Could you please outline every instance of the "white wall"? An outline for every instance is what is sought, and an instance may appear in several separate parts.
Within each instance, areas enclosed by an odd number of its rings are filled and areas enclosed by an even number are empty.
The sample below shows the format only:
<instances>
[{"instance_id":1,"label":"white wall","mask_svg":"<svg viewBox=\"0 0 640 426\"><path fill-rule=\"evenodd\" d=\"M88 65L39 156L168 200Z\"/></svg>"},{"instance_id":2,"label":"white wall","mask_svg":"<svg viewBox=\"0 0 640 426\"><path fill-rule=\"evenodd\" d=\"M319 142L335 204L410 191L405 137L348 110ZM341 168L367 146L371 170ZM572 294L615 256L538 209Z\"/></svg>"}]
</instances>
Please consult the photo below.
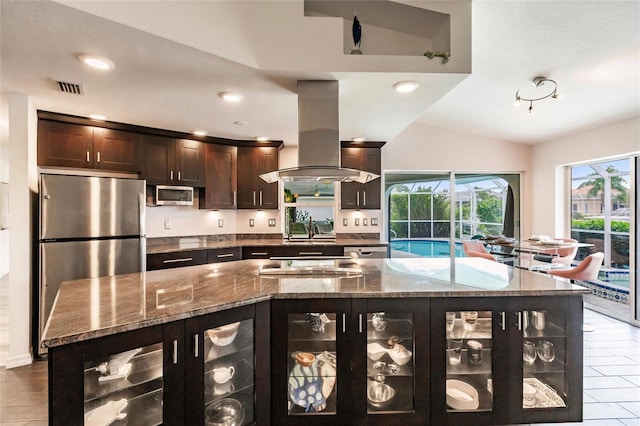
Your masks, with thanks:
<instances>
[{"instance_id":1,"label":"white wall","mask_svg":"<svg viewBox=\"0 0 640 426\"><path fill-rule=\"evenodd\" d=\"M618 157L640 152L640 117L630 119L593 129L555 140L533 146L532 151L532 185L534 189L532 201L532 233L550 235L567 235L569 231L569 194L570 188L565 166L572 164L582 163L605 158Z\"/></svg>"},{"instance_id":2,"label":"white wall","mask_svg":"<svg viewBox=\"0 0 640 426\"><path fill-rule=\"evenodd\" d=\"M414 123L386 144L382 149L382 167L384 172L393 171L432 171L521 173L521 235L528 235L531 231L531 217L530 208L532 196L531 175L531 147L527 145L485 138L461 132L431 126L420 123Z\"/></svg>"},{"instance_id":3,"label":"white wall","mask_svg":"<svg viewBox=\"0 0 640 426\"><path fill-rule=\"evenodd\" d=\"M9 158L9 145L8 141L9 135L8 101L5 95L0 98L0 182L9 183L9 167L10 163ZM9 272L9 229L0 230L0 278Z\"/></svg>"},{"instance_id":4,"label":"white wall","mask_svg":"<svg viewBox=\"0 0 640 426\"><path fill-rule=\"evenodd\" d=\"M37 120L36 111L28 97L21 94L11 93L2 95L8 101L9 132L8 130L9 158L10 164L22 166L10 167L9 220L11 235L9 243L10 256L9 263L9 344L6 367L11 368L31 363L31 319L32 259L31 254L33 237L32 232L32 193L37 192L36 148L36 138Z\"/></svg>"}]
</instances>

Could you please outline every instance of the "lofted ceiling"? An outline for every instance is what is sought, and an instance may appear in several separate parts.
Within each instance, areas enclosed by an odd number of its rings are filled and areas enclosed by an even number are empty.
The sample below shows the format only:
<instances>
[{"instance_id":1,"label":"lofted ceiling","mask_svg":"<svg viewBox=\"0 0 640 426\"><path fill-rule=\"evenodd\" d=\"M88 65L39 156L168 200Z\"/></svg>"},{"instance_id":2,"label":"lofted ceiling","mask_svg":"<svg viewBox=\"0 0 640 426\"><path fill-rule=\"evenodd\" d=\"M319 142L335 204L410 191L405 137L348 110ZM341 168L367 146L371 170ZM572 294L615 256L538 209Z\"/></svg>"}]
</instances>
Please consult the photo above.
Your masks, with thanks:
<instances>
[{"instance_id":1,"label":"lofted ceiling","mask_svg":"<svg viewBox=\"0 0 640 426\"><path fill-rule=\"evenodd\" d=\"M359 58L343 54L342 18L305 17L302 0L262 1L17 1L1 0L1 90L29 95L37 109L84 116L94 113L107 116L108 120L187 132L199 129L215 136L244 139L263 136L297 145L297 80L335 79L340 81L340 138L346 140L355 137L388 141L414 122L453 129L490 138L532 144L640 115L640 1L571 1L483 0L471 2L471 73L464 72L464 65L453 53L448 68L420 56L409 60L387 57L377 65L364 55ZM561 101L547 99L534 104L534 114L527 114L527 106L513 107L516 89L535 97L540 93L528 83L538 74L554 79L565 98ZM109 73L87 69L76 57L80 52L106 56L117 65ZM469 5L469 1L407 1L397 2L421 8L443 8ZM400 96L391 89L394 82L409 79L421 82L417 92ZM52 79L82 84L83 96L57 92ZM241 92L245 99L239 104L225 104L217 94L226 90ZM371 69L356 62L371 64Z\"/></svg>"}]
</instances>

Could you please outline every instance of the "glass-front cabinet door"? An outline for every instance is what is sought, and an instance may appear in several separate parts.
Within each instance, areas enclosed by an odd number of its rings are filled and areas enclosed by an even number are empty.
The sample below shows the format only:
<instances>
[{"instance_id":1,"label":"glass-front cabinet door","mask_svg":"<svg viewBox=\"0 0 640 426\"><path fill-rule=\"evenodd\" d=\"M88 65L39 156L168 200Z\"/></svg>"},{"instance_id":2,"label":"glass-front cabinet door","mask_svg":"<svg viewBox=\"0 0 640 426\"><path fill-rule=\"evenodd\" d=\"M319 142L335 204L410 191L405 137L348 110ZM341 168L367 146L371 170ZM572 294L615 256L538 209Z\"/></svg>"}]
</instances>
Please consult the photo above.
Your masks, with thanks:
<instances>
[{"instance_id":1,"label":"glass-front cabinet door","mask_svg":"<svg viewBox=\"0 0 640 426\"><path fill-rule=\"evenodd\" d=\"M570 416L574 415L576 407L582 407L582 357L580 333L569 333L576 327L582 327L582 309L580 298L557 297L559 298L527 298L527 303L521 303L513 307L512 313L515 323L514 331L513 360L512 368L521 373L513 377L519 379L512 388L513 395L521 393L522 397L513 412L514 418L524 421L531 419L540 420L570 421ZM575 307L570 308L568 303L578 303Z\"/></svg>"},{"instance_id":2,"label":"glass-front cabinet door","mask_svg":"<svg viewBox=\"0 0 640 426\"><path fill-rule=\"evenodd\" d=\"M158 425L163 423L162 407L163 395L163 343L156 343L90 360L84 362L84 415L85 425L123 424L130 425Z\"/></svg>"},{"instance_id":3,"label":"glass-front cabinet door","mask_svg":"<svg viewBox=\"0 0 640 426\"><path fill-rule=\"evenodd\" d=\"M320 424L330 424L347 415L349 408L349 355L350 351L346 337L349 314L349 302L344 300L291 300L291 301L272 301L272 370L273 424L309 425Z\"/></svg>"},{"instance_id":4,"label":"glass-front cabinet door","mask_svg":"<svg viewBox=\"0 0 640 426\"><path fill-rule=\"evenodd\" d=\"M185 424L202 425L230 425L239 426L251 424L263 424L269 416L268 405L263 403L259 398L268 398L269 391L268 374L269 367L268 344L270 333L268 325L268 304L258 304L193 318L186 321L186 333L187 346L185 380L187 385Z\"/></svg>"},{"instance_id":5,"label":"glass-front cabinet door","mask_svg":"<svg viewBox=\"0 0 640 426\"><path fill-rule=\"evenodd\" d=\"M465 424L468 420L474 424L496 424L506 420L508 411L507 407L508 373L505 368L508 364L509 353L506 304L498 299L476 298L467 298L459 300L451 299L444 300L432 299L432 397L434 401L434 418L447 424Z\"/></svg>"},{"instance_id":6,"label":"glass-front cabinet door","mask_svg":"<svg viewBox=\"0 0 640 426\"><path fill-rule=\"evenodd\" d=\"M367 399L365 404L355 402L360 400L354 394L354 411L365 418L363 424L426 424L429 414L428 354L429 350L428 313L428 302L422 303L418 300L370 299L366 301L354 300L353 307L356 323L354 327L358 337L352 341L362 343L358 348L353 365L355 365L354 392L358 396L363 392ZM360 365L366 366L366 374L361 374L356 368ZM366 412L362 412L361 407L366 407Z\"/></svg>"}]
</instances>

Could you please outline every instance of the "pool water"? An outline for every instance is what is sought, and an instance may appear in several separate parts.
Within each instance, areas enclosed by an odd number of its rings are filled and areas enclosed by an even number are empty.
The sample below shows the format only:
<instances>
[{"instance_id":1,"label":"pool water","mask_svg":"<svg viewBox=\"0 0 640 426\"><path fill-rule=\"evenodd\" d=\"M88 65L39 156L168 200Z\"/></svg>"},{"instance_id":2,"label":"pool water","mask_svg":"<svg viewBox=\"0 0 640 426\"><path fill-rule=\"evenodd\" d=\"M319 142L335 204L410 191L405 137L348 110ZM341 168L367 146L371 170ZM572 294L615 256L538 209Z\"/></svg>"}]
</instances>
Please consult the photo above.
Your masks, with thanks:
<instances>
[{"instance_id":1,"label":"pool water","mask_svg":"<svg viewBox=\"0 0 640 426\"><path fill-rule=\"evenodd\" d=\"M390 245L392 250L402 251L419 256L428 257L449 257L450 245L448 241L428 240L410 240L393 240ZM455 257L465 257L461 243L455 243Z\"/></svg>"}]
</instances>

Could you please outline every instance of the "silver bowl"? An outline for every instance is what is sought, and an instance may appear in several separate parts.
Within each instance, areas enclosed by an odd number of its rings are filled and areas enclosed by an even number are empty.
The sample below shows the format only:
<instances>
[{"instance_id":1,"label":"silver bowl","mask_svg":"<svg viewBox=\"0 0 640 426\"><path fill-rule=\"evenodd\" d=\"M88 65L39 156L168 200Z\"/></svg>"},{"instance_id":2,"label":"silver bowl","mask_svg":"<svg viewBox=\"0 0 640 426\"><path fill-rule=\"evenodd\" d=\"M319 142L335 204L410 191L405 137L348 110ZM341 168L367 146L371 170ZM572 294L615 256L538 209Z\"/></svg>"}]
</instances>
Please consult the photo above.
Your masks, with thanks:
<instances>
[{"instance_id":1,"label":"silver bowl","mask_svg":"<svg viewBox=\"0 0 640 426\"><path fill-rule=\"evenodd\" d=\"M374 407L379 408L384 408L395 395L396 393L395 389L384 383L374 382L370 382L367 388L367 399L368 403Z\"/></svg>"},{"instance_id":2,"label":"silver bowl","mask_svg":"<svg viewBox=\"0 0 640 426\"><path fill-rule=\"evenodd\" d=\"M243 424L244 416L244 411L241 403L233 398L223 398L207 406L205 410L205 424L208 426L240 426Z\"/></svg>"}]
</instances>

